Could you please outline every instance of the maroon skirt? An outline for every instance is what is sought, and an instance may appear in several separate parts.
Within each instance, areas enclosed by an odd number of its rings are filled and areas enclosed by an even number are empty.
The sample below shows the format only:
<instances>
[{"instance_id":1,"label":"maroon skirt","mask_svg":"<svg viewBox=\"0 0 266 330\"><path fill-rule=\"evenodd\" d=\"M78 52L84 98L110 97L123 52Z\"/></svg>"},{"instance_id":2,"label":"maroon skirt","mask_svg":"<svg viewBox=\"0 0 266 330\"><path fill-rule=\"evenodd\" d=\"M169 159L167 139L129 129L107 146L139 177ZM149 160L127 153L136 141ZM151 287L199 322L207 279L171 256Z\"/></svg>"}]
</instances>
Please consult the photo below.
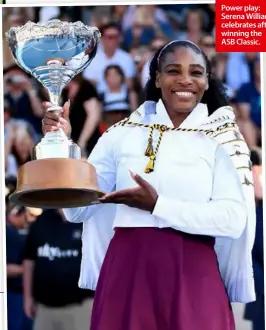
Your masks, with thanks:
<instances>
[{"instance_id":1,"label":"maroon skirt","mask_svg":"<svg viewBox=\"0 0 266 330\"><path fill-rule=\"evenodd\" d=\"M214 245L215 239L204 236L189 235L170 229L144 228L117 228L114 236L110 243L101 271L94 300L90 330L235 330L233 314L223 282L220 275Z\"/></svg>"}]
</instances>

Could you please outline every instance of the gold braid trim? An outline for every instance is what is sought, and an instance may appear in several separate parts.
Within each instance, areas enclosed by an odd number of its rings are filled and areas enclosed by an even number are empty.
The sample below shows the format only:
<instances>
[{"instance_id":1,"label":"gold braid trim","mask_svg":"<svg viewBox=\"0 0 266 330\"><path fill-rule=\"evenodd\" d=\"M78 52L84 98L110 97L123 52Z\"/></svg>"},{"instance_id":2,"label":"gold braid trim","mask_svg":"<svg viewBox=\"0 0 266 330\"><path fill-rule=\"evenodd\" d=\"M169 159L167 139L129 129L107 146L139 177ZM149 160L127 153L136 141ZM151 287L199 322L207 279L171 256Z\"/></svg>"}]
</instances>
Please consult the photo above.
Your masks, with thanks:
<instances>
[{"instance_id":1,"label":"gold braid trim","mask_svg":"<svg viewBox=\"0 0 266 330\"><path fill-rule=\"evenodd\" d=\"M232 122L221 125L214 130L212 129L201 129L179 128L172 128L165 125L153 124L153 125L137 123L129 121L129 118L126 118L112 126L107 132L111 129L120 126L127 126L138 127L149 128L150 130L147 147L145 151L145 156L149 157L148 163L145 169L145 173L149 173L153 172L157 154L163 137L163 133L168 131L191 132L200 132L204 133L208 135L220 134L220 133L232 130L236 127L236 124ZM153 133L155 129L160 132L159 139L154 151L153 144Z\"/></svg>"}]
</instances>

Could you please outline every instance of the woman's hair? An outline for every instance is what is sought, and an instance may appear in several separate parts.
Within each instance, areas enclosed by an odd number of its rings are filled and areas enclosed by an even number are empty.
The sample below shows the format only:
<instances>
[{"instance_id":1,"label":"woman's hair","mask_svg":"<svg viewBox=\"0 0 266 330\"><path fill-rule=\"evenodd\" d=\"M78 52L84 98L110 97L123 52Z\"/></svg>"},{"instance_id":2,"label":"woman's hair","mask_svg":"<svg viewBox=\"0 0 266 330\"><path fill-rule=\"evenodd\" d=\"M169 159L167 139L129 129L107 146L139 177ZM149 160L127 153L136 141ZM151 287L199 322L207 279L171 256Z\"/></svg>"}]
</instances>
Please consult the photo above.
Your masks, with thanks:
<instances>
[{"instance_id":1,"label":"woman's hair","mask_svg":"<svg viewBox=\"0 0 266 330\"><path fill-rule=\"evenodd\" d=\"M224 86L222 81L215 77L212 73L211 63L207 57L201 49L195 44L189 41L174 41L160 48L155 54L150 64L149 71L149 79L145 87L146 101L153 101L158 102L162 96L161 89L156 87L156 73L161 71L163 63L167 54L173 52L176 48L181 47L187 47L192 49L196 53L202 55L205 61L206 65L206 70L208 77L209 88L204 93L202 98L199 102L206 104L208 108L209 115L216 111L220 107L229 105L228 99L226 95L226 90Z\"/></svg>"},{"instance_id":2,"label":"woman's hair","mask_svg":"<svg viewBox=\"0 0 266 330\"><path fill-rule=\"evenodd\" d=\"M104 72L104 76L106 80L109 71L113 69L114 70L119 74L121 78L121 82L122 84L124 83L126 78L125 79L125 75L123 69L118 65L111 65L107 66Z\"/></svg>"}]
</instances>

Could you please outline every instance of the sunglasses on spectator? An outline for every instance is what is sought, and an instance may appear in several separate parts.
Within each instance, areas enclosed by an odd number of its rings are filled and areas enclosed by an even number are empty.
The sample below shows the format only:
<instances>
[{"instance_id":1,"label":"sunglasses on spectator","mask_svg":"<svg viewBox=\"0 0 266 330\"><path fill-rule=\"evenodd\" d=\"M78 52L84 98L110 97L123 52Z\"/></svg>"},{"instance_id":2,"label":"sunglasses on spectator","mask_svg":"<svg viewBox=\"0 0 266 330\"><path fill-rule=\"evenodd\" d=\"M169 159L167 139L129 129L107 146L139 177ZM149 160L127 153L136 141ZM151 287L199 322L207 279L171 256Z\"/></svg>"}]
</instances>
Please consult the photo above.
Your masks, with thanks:
<instances>
[{"instance_id":1,"label":"sunglasses on spectator","mask_svg":"<svg viewBox=\"0 0 266 330\"><path fill-rule=\"evenodd\" d=\"M110 40L116 40L120 37L119 36L118 34L113 35L109 34L111 35L104 35L104 38Z\"/></svg>"}]
</instances>

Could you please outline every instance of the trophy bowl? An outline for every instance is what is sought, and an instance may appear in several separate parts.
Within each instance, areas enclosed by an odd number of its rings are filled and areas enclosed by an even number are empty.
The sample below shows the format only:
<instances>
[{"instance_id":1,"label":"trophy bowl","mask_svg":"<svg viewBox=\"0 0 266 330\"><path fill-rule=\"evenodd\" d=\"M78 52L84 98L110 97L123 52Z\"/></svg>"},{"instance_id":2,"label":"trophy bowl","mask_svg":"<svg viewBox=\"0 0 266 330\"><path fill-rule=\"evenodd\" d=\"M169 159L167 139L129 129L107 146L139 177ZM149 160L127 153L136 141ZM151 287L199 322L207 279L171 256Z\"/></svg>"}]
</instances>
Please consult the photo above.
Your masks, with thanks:
<instances>
[{"instance_id":1,"label":"trophy bowl","mask_svg":"<svg viewBox=\"0 0 266 330\"><path fill-rule=\"evenodd\" d=\"M93 59L97 51L98 44L101 36L99 30L95 27L86 26L81 22L68 23L57 20L52 20L42 23L27 22L24 26L11 28L6 34L6 39L12 54L17 65L36 79L46 88L52 105L47 111L52 111L59 114L63 111L59 103L62 90L70 80L85 69ZM98 198L103 195L98 186L96 171L93 165L86 161L81 159L81 149L60 129L53 132L47 132L38 144L33 147L31 160L20 167L18 171L17 186L15 192L10 195L10 200L19 205L40 208L57 208L80 207L96 203Z\"/></svg>"}]
</instances>

